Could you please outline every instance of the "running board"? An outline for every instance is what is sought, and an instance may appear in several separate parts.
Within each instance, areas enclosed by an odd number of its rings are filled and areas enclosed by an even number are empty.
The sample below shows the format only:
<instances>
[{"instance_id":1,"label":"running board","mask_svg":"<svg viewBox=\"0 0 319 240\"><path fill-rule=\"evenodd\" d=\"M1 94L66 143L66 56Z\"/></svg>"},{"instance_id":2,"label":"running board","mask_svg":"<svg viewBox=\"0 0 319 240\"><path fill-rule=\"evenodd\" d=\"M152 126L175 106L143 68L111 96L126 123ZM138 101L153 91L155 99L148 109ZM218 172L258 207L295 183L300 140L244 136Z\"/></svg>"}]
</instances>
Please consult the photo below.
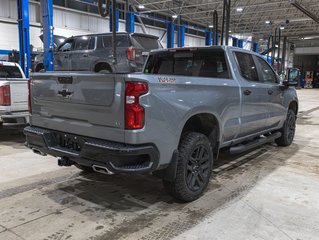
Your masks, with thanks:
<instances>
[{"instance_id":1,"label":"running board","mask_svg":"<svg viewBox=\"0 0 319 240\"><path fill-rule=\"evenodd\" d=\"M264 144L271 142L280 137L281 137L281 132L277 132L267 136L261 137L253 141L243 144L236 145L230 148L230 154L238 154L247 151Z\"/></svg>"}]
</instances>

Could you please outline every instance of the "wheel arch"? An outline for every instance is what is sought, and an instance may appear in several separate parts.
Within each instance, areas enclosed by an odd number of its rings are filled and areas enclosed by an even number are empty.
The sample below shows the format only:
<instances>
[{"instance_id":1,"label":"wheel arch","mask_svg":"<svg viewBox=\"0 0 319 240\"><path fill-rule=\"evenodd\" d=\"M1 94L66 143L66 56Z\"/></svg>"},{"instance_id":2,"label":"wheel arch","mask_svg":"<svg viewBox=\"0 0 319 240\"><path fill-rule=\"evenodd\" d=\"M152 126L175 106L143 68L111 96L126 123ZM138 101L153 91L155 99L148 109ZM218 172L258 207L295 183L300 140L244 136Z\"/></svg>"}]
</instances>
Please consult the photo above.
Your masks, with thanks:
<instances>
[{"instance_id":1,"label":"wheel arch","mask_svg":"<svg viewBox=\"0 0 319 240\"><path fill-rule=\"evenodd\" d=\"M113 72L113 70L111 66L108 62L97 62L96 64L95 62L94 69L93 68L94 72L98 72L102 70L107 70L111 72Z\"/></svg>"},{"instance_id":2,"label":"wheel arch","mask_svg":"<svg viewBox=\"0 0 319 240\"><path fill-rule=\"evenodd\" d=\"M180 141L185 133L190 132L198 132L203 134L208 137L212 145L214 152L214 154L218 152L219 148L219 144L221 139L221 133L220 122L217 116L214 114L206 112L200 112L202 113L197 113L192 115L188 117L183 126L180 136Z\"/></svg>"},{"instance_id":3,"label":"wheel arch","mask_svg":"<svg viewBox=\"0 0 319 240\"><path fill-rule=\"evenodd\" d=\"M296 116L298 113L298 105L297 101L294 100L290 102L288 108L288 109L292 109L294 112Z\"/></svg>"}]
</instances>

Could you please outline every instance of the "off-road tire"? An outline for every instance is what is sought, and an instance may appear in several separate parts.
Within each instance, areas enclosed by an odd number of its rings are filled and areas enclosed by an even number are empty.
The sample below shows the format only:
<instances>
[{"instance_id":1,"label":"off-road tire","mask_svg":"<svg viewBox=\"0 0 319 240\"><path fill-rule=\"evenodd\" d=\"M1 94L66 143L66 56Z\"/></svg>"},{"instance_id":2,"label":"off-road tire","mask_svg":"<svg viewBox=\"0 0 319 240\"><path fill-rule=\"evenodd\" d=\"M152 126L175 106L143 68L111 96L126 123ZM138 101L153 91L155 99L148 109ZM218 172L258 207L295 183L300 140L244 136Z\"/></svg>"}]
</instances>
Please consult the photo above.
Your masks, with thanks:
<instances>
[{"instance_id":1,"label":"off-road tire","mask_svg":"<svg viewBox=\"0 0 319 240\"><path fill-rule=\"evenodd\" d=\"M278 146L290 146L293 141L295 133L296 123L296 116L295 112L291 109L289 109L287 115L286 119L282 128L280 131L282 135L281 136L281 137L276 139L275 142L276 142Z\"/></svg>"},{"instance_id":2,"label":"off-road tire","mask_svg":"<svg viewBox=\"0 0 319 240\"><path fill-rule=\"evenodd\" d=\"M212 167L213 161L213 155L212 148L210 142L207 137L203 134L195 132L192 132L185 134L181 140L179 147L179 154L177 164L176 177L174 181L168 181L163 179L163 184L168 193L175 198L180 201L184 202L188 202L193 201L199 198L207 187L211 174Z\"/></svg>"}]
</instances>

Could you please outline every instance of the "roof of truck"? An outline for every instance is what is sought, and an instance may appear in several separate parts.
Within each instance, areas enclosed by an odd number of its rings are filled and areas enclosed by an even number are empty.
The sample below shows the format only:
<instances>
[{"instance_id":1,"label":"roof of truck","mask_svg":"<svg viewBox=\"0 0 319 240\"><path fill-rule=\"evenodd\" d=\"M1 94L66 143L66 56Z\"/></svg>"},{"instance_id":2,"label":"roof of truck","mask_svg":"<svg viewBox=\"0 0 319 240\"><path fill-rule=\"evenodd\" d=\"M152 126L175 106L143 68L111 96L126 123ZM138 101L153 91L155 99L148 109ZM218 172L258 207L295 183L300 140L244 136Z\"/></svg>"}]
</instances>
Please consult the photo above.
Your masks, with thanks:
<instances>
[{"instance_id":1,"label":"roof of truck","mask_svg":"<svg viewBox=\"0 0 319 240\"><path fill-rule=\"evenodd\" d=\"M175 48L163 49L159 49L151 50L151 53L164 52L184 51L192 51L199 50L216 49L224 50L228 49L233 50L250 53L251 54L260 55L257 53L252 51L237 47L229 46L225 46L217 45L215 46L211 46L195 47L191 47Z\"/></svg>"},{"instance_id":2,"label":"roof of truck","mask_svg":"<svg viewBox=\"0 0 319 240\"><path fill-rule=\"evenodd\" d=\"M146 37L150 38L159 39L159 37L154 35L141 33L133 33L121 32L117 32L116 35L130 35ZM89 34L83 35L78 35L70 37L70 38L75 37L92 36L112 36L112 32L108 32L108 33Z\"/></svg>"}]
</instances>

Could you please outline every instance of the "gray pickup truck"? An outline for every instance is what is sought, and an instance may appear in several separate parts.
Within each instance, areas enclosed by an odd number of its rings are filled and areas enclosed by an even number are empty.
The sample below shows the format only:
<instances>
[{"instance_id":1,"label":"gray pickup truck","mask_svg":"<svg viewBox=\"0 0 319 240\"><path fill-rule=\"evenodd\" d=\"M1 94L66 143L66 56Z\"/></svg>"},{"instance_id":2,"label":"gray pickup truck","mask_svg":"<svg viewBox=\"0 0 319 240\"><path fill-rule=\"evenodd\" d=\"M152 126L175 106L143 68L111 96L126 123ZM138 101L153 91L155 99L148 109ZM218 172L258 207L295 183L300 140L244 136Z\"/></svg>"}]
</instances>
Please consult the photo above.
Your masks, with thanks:
<instances>
[{"instance_id":1,"label":"gray pickup truck","mask_svg":"<svg viewBox=\"0 0 319 240\"><path fill-rule=\"evenodd\" d=\"M25 128L28 146L36 153L56 156L60 166L75 165L85 171L94 171L108 174L119 173L151 173L162 178L165 187L172 196L183 201L191 201L196 199L203 193L209 181L213 164L221 148L228 148L231 153L239 153L274 140L280 146L289 146L294 138L298 101L295 89L291 86L296 83L285 81L281 84L279 77L260 55L238 48L217 46L206 48L191 48L160 50L151 53L144 67L144 73L124 74L111 74L51 72L33 75L30 88L32 114L29 126Z\"/></svg>"}]
</instances>

